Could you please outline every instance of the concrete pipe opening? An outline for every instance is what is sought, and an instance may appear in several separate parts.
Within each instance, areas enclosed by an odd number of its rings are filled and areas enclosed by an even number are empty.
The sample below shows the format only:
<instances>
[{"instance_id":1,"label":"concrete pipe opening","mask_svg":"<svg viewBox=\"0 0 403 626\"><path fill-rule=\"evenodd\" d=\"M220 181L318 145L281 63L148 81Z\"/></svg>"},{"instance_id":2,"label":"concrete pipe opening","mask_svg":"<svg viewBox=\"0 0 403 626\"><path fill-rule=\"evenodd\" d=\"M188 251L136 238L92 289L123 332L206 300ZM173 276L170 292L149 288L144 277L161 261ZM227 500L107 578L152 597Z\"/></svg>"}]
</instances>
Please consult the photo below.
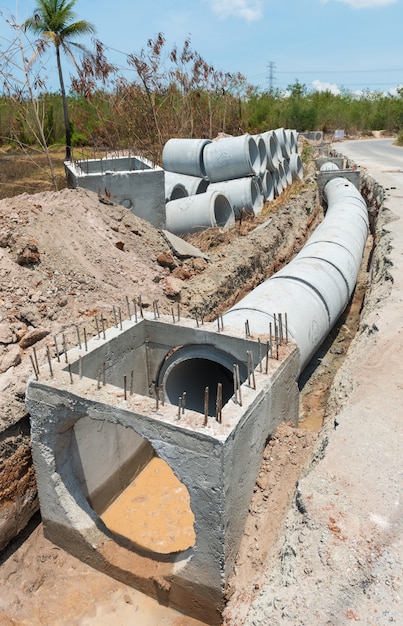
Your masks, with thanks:
<instances>
[{"instance_id":1,"label":"concrete pipe opening","mask_svg":"<svg viewBox=\"0 0 403 626\"><path fill-rule=\"evenodd\" d=\"M179 235L194 232L213 227L232 227L235 223L235 218L233 209L228 199L221 192L208 190L207 192L171 201L166 204L166 228L171 232Z\"/></svg>"},{"instance_id":2,"label":"concrete pipe opening","mask_svg":"<svg viewBox=\"0 0 403 626\"><path fill-rule=\"evenodd\" d=\"M218 384L222 383L222 405L224 406L232 396L234 392L233 367L236 363L239 367L241 383L246 379L246 373L245 366L231 355L220 350L211 345L186 345L176 350L167 357L162 366L158 378L158 384L164 388L166 401L174 405L179 405L179 399L185 395L186 408L204 414L206 388L208 388L208 416L215 416Z\"/></svg>"}]
</instances>

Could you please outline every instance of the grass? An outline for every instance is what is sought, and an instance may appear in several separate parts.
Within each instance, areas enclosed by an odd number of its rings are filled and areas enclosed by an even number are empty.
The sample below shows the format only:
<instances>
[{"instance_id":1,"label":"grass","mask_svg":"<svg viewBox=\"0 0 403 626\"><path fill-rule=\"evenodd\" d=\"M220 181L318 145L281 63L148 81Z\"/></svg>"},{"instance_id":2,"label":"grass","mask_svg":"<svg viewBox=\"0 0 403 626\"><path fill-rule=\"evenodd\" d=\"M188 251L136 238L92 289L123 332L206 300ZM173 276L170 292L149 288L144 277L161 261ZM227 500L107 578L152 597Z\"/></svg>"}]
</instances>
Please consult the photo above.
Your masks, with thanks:
<instances>
[{"instance_id":1,"label":"grass","mask_svg":"<svg viewBox=\"0 0 403 626\"><path fill-rule=\"evenodd\" d=\"M45 155L36 151L32 151L27 153L21 151L13 150L8 147L0 150L0 199L26 193L32 194L40 192L53 190L49 169ZM66 188L66 183L63 161L65 154L65 148L56 148L51 151L52 159L56 174L59 189Z\"/></svg>"}]
</instances>

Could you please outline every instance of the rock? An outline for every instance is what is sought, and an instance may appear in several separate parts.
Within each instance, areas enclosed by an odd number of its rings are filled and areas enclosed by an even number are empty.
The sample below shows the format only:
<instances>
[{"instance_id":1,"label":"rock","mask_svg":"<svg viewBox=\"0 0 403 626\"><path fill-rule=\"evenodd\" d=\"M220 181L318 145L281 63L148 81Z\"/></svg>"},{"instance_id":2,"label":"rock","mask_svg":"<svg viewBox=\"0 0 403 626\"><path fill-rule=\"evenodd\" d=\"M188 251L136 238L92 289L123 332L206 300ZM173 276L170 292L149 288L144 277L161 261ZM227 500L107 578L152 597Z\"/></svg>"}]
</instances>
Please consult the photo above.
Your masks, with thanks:
<instances>
[{"instance_id":1,"label":"rock","mask_svg":"<svg viewBox=\"0 0 403 626\"><path fill-rule=\"evenodd\" d=\"M168 252L162 252L157 258L157 263L162 267L168 267L170 270L174 270L178 265L176 261L172 255Z\"/></svg>"},{"instance_id":2,"label":"rock","mask_svg":"<svg viewBox=\"0 0 403 626\"><path fill-rule=\"evenodd\" d=\"M27 306L22 306L19 310L17 315L18 319L19 319L25 323L30 325L36 328L40 325L41 321L41 317L36 307L25 305Z\"/></svg>"},{"instance_id":3,"label":"rock","mask_svg":"<svg viewBox=\"0 0 403 626\"><path fill-rule=\"evenodd\" d=\"M125 243L122 241L119 241L115 242L115 247L119 250L123 251L125 246Z\"/></svg>"},{"instance_id":4,"label":"rock","mask_svg":"<svg viewBox=\"0 0 403 626\"><path fill-rule=\"evenodd\" d=\"M21 340L19 344L21 348L25 349L33 345L49 334L49 331L42 328L36 328L27 332Z\"/></svg>"},{"instance_id":5,"label":"rock","mask_svg":"<svg viewBox=\"0 0 403 626\"><path fill-rule=\"evenodd\" d=\"M0 344L8 345L15 342L15 336L11 329L9 325L5 323L1 323L0 326Z\"/></svg>"},{"instance_id":6,"label":"rock","mask_svg":"<svg viewBox=\"0 0 403 626\"><path fill-rule=\"evenodd\" d=\"M202 272L203 271L208 267L208 263L207 262L204 258L198 257L199 258L194 258L192 261L193 268L198 272Z\"/></svg>"},{"instance_id":7,"label":"rock","mask_svg":"<svg viewBox=\"0 0 403 626\"><path fill-rule=\"evenodd\" d=\"M18 243L18 246L16 250L16 262L22 266L35 264L39 262L40 258L40 254L37 245L36 241L32 238L27 238L23 237Z\"/></svg>"},{"instance_id":8,"label":"rock","mask_svg":"<svg viewBox=\"0 0 403 626\"><path fill-rule=\"evenodd\" d=\"M183 281L171 276L169 276L164 279L164 284L163 289L166 296L171 298L175 298L180 295L183 285Z\"/></svg>"},{"instance_id":9,"label":"rock","mask_svg":"<svg viewBox=\"0 0 403 626\"><path fill-rule=\"evenodd\" d=\"M20 349L18 345L13 345L2 359L0 365L0 373L5 373L9 369L18 365L21 363Z\"/></svg>"}]
</instances>

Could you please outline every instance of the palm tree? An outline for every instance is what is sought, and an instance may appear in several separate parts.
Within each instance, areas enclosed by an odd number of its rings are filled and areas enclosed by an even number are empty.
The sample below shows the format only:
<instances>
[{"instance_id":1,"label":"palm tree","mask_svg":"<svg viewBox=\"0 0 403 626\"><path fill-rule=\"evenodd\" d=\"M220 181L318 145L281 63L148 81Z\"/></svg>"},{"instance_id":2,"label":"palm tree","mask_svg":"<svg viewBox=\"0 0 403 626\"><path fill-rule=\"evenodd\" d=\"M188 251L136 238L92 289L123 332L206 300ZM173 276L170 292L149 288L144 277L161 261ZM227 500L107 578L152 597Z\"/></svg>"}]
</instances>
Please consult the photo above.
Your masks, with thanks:
<instances>
[{"instance_id":1,"label":"palm tree","mask_svg":"<svg viewBox=\"0 0 403 626\"><path fill-rule=\"evenodd\" d=\"M38 45L38 53L42 52L45 47L51 43L55 46L57 66L63 106L66 142L66 160L71 160L71 131L67 101L61 64L61 49L77 68L77 64L72 49L72 45L83 52L87 52L84 46L73 41L76 37L90 34L95 32L95 26L85 20L75 21L76 15L73 9L77 0L37 0L33 15L24 22L24 28L40 36L40 45Z\"/></svg>"}]
</instances>

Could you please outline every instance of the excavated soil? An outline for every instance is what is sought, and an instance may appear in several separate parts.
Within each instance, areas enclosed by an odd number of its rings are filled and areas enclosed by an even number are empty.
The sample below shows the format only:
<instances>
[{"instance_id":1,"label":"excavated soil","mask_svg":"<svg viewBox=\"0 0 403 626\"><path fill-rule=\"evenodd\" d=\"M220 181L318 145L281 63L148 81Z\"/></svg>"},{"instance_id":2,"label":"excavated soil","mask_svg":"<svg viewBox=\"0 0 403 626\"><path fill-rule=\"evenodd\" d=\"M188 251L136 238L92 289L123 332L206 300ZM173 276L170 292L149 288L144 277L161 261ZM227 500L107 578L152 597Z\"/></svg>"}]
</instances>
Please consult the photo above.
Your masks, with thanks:
<instances>
[{"instance_id":1,"label":"excavated soil","mask_svg":"<svg viewBox=\"0 0 403 626\"><path fill-rule=\"evenodd\" d=\"M29 426L24 407L24 393L27 377L32 374L33 346L40 362L46 362L46 347L53 351L64 333L68 346L77 342L77 331L96 334L96 322L102 315L110 326L117 311L127 316L127 299L151 308L156 301L160 312L167 313L179 305L184 316L202 313L211 320L293 257L322 216L312 178L291 187L282 199L267 205L263 216L254 219L246 218L229 231L214 229L188 238L209 256L207 262L201 257L177 258L162 233L121 206L114 206L90 191L74 190L17 196L0 202L0 287L0 381L1 397L0 430L0 535L4 548L0 568L0 625L120 624L183 626L200 623L162 606L126 586L86 566L45 539L38 513L16 540L5 546L25 525L38 506L29 446ZM301 383L301 429L283 423L267 443L234 573L228 591L227 624L240 623L259 587L268 555L279 536L298 481L311 459L318 439L317 432L324 418L330 385L356 330L367 277L365 261L355 299L328 341L322 356L312 363L311 376Z\"/></svg>"}]
</instances>

